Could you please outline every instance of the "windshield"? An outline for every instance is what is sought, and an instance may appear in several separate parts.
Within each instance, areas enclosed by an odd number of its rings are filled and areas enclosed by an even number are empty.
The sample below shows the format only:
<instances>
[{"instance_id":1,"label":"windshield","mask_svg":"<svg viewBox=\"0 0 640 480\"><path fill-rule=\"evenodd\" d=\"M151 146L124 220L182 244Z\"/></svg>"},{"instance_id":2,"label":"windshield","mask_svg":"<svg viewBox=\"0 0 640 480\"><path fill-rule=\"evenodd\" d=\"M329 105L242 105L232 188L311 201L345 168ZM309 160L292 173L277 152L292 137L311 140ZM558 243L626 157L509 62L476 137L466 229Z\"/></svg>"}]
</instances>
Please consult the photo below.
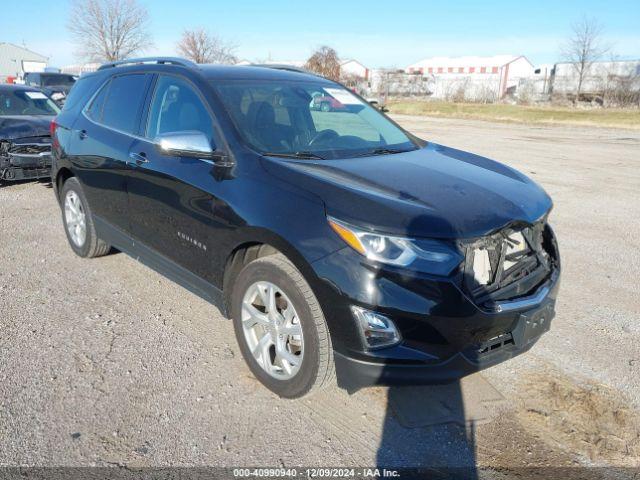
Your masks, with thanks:
<instances>
[{"instance_id":1,"label":"windshield","mask_svg":"<svg viewBox=\"0 0 640 480\"><path fill-rule=\"evenodd\" d=\"M68 75L41 75L41 85L45 87L58 86L72 86L75 82L74 76Z\"/></svg>"},{"instance_id":2,"label":"windshield","mask_svg":"<svg viewBox=\"0 0 640 480\"><path fill-rule=\"evenodd\" d=\"M16 90L0 90L0 115L57 115L60 111L56 104L48 97L43 93L38 91Z\"/></svg>"},{"instance_id":3,"label":"windshield","mask_svg":"<svg viewBox=\"0 0 640 480\"><path fill-rule=\"evenodd\" d=\"M405 133L368 104L341 86L324 82L289 82L260 80L256 81L235 81L231 83L217 82L213 84L233 121L246 142L259 152L312 158L317 157L329 159L346 158L360 155L388 153L417 149Z\"/></svg>"}]
</instances>

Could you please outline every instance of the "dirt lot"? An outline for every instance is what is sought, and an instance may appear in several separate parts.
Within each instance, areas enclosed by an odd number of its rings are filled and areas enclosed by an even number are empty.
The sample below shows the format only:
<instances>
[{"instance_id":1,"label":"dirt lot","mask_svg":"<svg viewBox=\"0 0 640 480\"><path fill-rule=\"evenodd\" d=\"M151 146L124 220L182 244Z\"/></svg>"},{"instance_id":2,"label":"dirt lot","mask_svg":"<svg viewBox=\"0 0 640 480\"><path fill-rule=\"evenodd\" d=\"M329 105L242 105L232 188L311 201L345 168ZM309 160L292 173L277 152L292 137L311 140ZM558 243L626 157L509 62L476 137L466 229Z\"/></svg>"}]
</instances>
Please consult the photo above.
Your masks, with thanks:
<instances>
[{"instance_id":1,"label":"dirt lot","mask_svg":"<svg viewBox=\"0 0 640 480\"><path fill-rule=\"evenodd\" d=\"M68 248L51 188L41 182L0 187L0 465L122 465L321 466L484 466L483 476L498 476L504 467L600 465L640 466L640 288L637 279L640 263L640 134L630 131L560 127L550 128L400 116L396 120L423 138L487 155L520 169L542 184L556 201L551 219L559 238L564 269L557 316L550 331L531 352L453 386L362 390L352 395L336 388L304 401L279 400L253 380L239 355L230 322L223 319L218 310L121 253L94 260L79 259Z\"/></svg>"}]
</instances>

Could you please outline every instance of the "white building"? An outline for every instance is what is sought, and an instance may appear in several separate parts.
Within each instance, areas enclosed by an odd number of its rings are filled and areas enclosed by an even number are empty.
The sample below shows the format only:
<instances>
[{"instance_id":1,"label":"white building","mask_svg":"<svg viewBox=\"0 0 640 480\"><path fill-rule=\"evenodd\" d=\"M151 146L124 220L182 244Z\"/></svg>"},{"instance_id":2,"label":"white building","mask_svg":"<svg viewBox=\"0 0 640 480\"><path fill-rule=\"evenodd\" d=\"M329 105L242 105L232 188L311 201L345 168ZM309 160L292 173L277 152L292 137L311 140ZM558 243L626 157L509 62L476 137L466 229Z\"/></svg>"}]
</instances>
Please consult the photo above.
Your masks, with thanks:
<instances>
[{"instance_id":1,"label":"white building","mask_svg":"<svg viewBox=\"0 0 640 480\"><path fill-rule=\"evenodd\" d=\"M630 88L636 91L640 88L640 59L630 61L613 61L595 62L586 71L581 88L581 92L586 95L601 95L606 91L623 82L630 82ZM575 63L559 63L554 65L551 77L551 93L558 94L575 94L579 81L579 75Z\"/></svg>"},{"instance_id":2,"label":"white building","mask_svg":"<svg viewBox=\"0 0 640 480\"><path fill-rule=\"evenodd\" d=\"M462 97L469 100L492 100L501 98L508 94L514 94L521 80L531 77L534 71L534 67L525 56L509 55L499 55L487 57L472 56L456 57L433 57L422 60L406 67L406 72L429 77L431 93L434 98L450 99L456 97Z\"/></svg>"},{"instance_id":3,"label":"white building","mask_svg":"<svg viewBox=\"0 0 640 480\"><path fill-rule=\"evenodd\" d=\"M91 62L93 63L76 64L68 65L61 68L61 72L73 75L80 76L83 74L88 73L95 72L100 67L101 63Z\"/></svg>"},{"instance_id":4,"label":"white building","mask_svg":"<svg viewBox=\"0 0 640 480\"><path fill-rule=\"evenodd\" d=\"M368 80L370 76L370 70L365 66L356 60L352 59L347 60L340 61L340 71L341 77L346 78L352 77L353 78L357 78L365 80Z\"/></svg>"},{"instance_id":5,"label":"white building","mask_svg":"<svg viewBox=\"0 0 640 480\"><path fill-rule=\"evenodd\" d=\"M0 42L0 82L5 82L8 77L21 78L28 72L43 72L47 65L48 57L42 55L20 46L9 43Z\"/></svg>"},{"instance_id":6,"label":"white building","mask_svg":"<svg viewBox=\"0 0 640 480\"><path fill-rule=\"evenodd\" d=\"M375 96L379 98L383 101L387 101L388 97L399 96L404 96L425 97L433 95L433 80L419 73L407 73L403 70L390 68L380 68L371 70L369 74L368 88L366 90L367 96Z\"/></svg>"}]
</instances>

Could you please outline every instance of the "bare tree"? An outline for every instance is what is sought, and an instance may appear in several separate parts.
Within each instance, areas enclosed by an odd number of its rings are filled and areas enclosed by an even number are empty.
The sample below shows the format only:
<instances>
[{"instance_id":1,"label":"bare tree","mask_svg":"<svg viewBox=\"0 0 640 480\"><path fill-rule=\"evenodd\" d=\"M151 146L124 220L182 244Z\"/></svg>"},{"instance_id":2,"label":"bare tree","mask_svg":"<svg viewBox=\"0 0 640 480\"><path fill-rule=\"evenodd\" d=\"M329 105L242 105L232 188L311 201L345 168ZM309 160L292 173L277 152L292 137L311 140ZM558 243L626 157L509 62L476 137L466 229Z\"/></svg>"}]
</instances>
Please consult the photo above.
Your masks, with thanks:
<instances>
[{"instance_id":1,"label":"bare tree","mask_svg":"<svg viewBox=\"0 0 640 480\"><path fill-rule=\"evenodd\" d=\"M304 67L309 70L332 80L338 81L340 77L340 63L337 52L333 48L326 46L322 46L315 51L307 61Z\"/></svg>"},{"instance_id":2,"label":"bare tree","mask_svg":"<svg viewBox=\"0 0 640 480\"><path fill-rule=\"evenodd\" d=\"M608 49L601 42L602 27L596 19L583 18L580 22L575 23L572 28L572 36L568 38L562 49L562 55L564 60L571 63L575 69L578 80L574 104L579 100L580 95L584 81L593 63L601 59Z\"/></svg>"},{"instance_id":3,"label":"bare tree","mask_svg":"<svg viewBox=\"0 0 640 480\"><path fill-rule=\"evenodd\" d=\"M602 95L602 105L605 107L622 107L640 106L640 78L636 73L636 66L634 62L625 62L615 55L611 54L609 60L603 63L599 69L600 85L600 91Z\"/></svg>"},{"instance_id":4,"label":"bare tree","mask_svg":"<svg viewBox=\"0 0 640 480\"><path fill-rule=\"evenodd\" d=\"M113 61L127 58L152 46L152 42L148 29L149 16L147 10L135 0L73 0L70 18L67 27L73 37L78 48L78 54L86 60L91 61Z\"/></svg>"},{"instance_id":5,"label":"bare tree","mask_svg":"<svg viewBox=\"0 0 640 480\"><path fill-rule=\"evenodd\" d=\"M176 46L178 53L192 60L197 63L224 63L228 64L237 62L237 58L235 55L236 45L225 41L219 37L206 31L202 28L191 30L185 30Z\"/></svg>"}]
</instances>

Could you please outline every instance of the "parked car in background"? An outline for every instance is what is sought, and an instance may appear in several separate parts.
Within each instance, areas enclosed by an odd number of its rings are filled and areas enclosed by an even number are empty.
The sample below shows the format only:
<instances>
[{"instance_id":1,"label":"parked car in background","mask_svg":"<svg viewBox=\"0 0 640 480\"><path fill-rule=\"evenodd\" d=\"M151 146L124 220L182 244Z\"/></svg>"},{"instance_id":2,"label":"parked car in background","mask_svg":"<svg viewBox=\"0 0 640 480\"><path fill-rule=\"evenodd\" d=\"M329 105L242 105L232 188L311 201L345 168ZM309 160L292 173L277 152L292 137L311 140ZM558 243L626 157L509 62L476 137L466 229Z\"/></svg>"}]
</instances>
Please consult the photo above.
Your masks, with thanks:
<instances>
[{"instance_id":1,"label":"parked car in background","mask_svg":"<svg viewBox=\"0 0 640 480\"><path fill-rule=\"evenodd\" d=\"M70 90L75 83L76 79L73 75L60 73L46 72L31 72L25 74L24 80L26 85L40 88L57 103L62 106Z\"/></svg>"},{"instance_id":2,"label":"parked car in background","mask_svg":"<svg viewBox=\"0 0 640 480\"><path fill-rule=\"evenodd\" d=\"M326 92L315 92L312 96L312 101L310 106L312 110L317 110L327 112L344 110L347 108L340 101L332 96L326 94Z\"/></svg>"},{"instance_id":3,"label":"parked car in background","mask_svg":"<svg viewBox=\"0 0 640 480\"><path fill-rule=\"evenodd\" d=\"M333 382L334 372L343 386L404 383L414 384L451 381L526 352L550 327L559 286L560 260L555 236L548 222L553 202L540 186L515 169L477 155L419 139L341 85L315 75L266 67L197 65L184 59L158 58L109 63L79 80L52 126L53 146L52 179L69 245L81 258L105 255L113 245L216 305L233 320L239 347L252 373L266 386L283 397L300 397ZM332 97L344 107L339 115L315 110L314 98ZM215 340L219 326L212 324L204 333Z\"/></svg>"},{"instance_id":4,"label":"parked car in background","mask_svg":"<svg viewBox=\"0 0 640 480\"><path fill-rule=\"evenodd\" d=\"M51 157L50 125L53 117L61 111L54 101L37 88L18 85L0 85L0 183L19 180L45 178L50 177Z\"/></svg>"}]
</instances>

